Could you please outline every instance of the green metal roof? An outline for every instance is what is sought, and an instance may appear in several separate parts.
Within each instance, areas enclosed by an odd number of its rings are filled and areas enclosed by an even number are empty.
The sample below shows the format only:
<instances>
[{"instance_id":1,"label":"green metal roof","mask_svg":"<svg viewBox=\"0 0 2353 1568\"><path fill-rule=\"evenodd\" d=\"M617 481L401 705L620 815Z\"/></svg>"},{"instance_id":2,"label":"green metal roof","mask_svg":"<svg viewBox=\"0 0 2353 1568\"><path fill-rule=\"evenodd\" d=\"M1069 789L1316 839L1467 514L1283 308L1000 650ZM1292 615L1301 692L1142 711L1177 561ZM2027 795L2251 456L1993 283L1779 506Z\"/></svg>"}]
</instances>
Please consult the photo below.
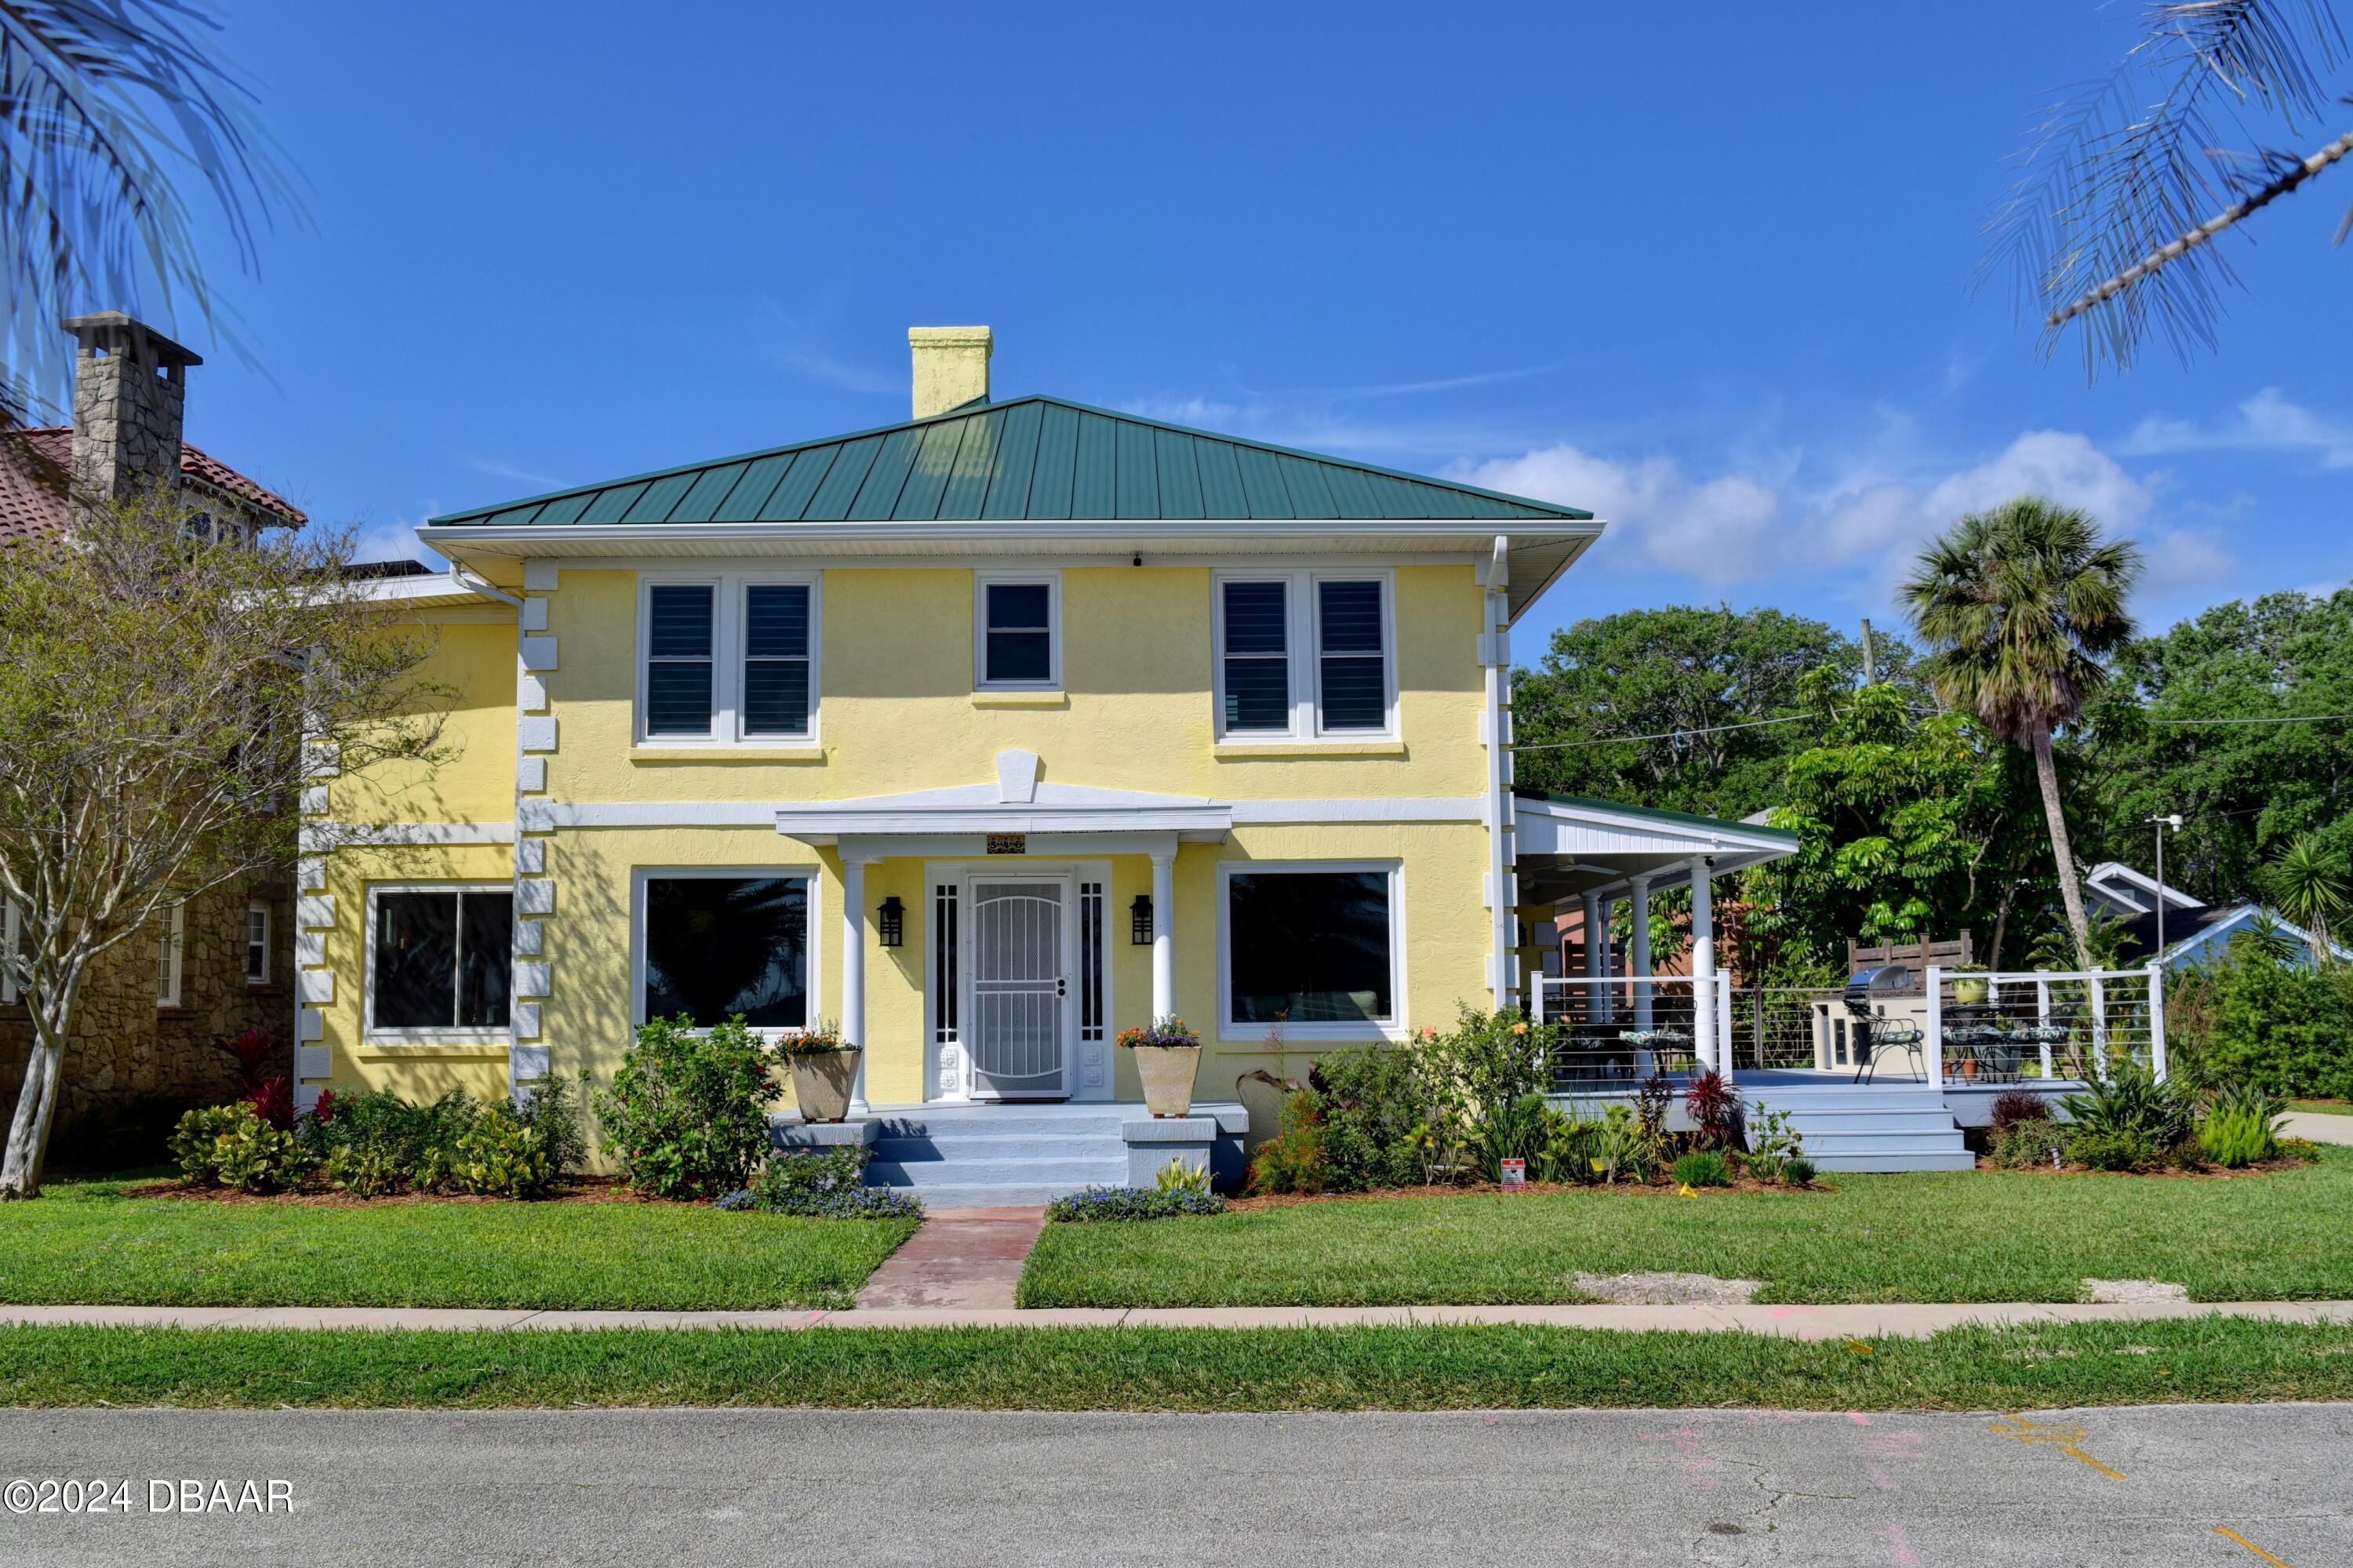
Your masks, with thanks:
<instances>
[{"instance_id":1,"label":"green metal roof","mask_svg":"<svg viewBox=\"0 0 2353 1568\"><path fill-rule=\"evenodd\" d=\"M974 404L923 419L438 516L430 525L539 526L729 522L1132 519L1591 520L1589 512L1187 428L1042 396Z\"/></svg>"}]
</instances>

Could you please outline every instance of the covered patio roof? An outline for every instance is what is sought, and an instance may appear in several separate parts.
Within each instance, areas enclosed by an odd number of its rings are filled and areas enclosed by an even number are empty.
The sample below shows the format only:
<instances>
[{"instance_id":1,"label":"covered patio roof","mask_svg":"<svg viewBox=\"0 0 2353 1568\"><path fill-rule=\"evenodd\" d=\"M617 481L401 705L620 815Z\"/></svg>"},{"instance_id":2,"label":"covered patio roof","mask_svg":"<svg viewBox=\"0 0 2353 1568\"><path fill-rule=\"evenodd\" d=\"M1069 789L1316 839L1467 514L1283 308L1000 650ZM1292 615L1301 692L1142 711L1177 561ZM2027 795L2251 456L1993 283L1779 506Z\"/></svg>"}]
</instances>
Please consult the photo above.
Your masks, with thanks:
<instances>
[{"instance_id":1,"label":"covered patio roof","mask_svg":"<svg viewBox=\"0 0 2353 1568\"><path fill-rule=\"evenodd\" d=\"M1736 821L1532 790L1514 790L1514 850L1522 904L1560 904L1593 896L1614 897L1630 892L1633 877L1648 876L1652 891L1688 885L1694 858L1711 857L1713 877L1788 855L1799 848L1797 834L1747 821Z\"/></svg>"}]
</instances>

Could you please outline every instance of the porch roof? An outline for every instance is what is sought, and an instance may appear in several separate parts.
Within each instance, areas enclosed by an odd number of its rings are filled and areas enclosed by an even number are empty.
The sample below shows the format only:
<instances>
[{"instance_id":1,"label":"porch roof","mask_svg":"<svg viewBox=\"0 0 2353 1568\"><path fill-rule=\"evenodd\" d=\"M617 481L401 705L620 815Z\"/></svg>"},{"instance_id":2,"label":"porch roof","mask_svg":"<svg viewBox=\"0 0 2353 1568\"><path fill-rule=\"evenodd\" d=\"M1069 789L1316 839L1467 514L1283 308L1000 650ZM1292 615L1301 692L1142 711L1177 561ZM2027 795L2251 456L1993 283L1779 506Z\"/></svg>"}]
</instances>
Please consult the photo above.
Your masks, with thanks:
<instances>
[{"instance_id":1,"label":"porch roof","mask_svg":"<svg viewBox=\"0 0 2353 1568\"><path fill-rule=\"evenodd\" d=\"M1797 834L1762 825L1536 791L1514 791L1514 853L1524 904L1555 904L1627 892L1635 876L1648 876L1653 890L1685 885L1691 879L1691 861L1707 856L1716 875L1780 858L1799 849Z\"/></svg>"}]
</instances>

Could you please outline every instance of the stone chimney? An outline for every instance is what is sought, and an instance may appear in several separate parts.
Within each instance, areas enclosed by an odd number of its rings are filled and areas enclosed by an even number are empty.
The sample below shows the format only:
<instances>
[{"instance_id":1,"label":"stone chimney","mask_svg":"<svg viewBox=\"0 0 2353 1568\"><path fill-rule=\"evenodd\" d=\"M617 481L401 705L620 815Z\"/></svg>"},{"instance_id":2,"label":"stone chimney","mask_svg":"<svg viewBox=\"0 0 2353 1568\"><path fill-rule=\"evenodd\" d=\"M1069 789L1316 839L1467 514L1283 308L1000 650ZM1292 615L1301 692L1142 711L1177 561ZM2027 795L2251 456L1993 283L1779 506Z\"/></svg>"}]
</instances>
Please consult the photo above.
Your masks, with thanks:
<instances>
[{"instance_id":1,"label":"stone chimney","mask_svg":"<svg viewBox=\"0 0 2353 1568\"><path fill-rule=\"evenodd\" d=\"M124 500L142 487L179 482L186 367L203 363L198 355L118 311L67 318L61 326L79 340L74 386L70 471L73 494L92 505Z\"/></svg>"},{"instance_id":2,"label":"stone chimney","mask_svg":"<svg viewBox=\"0 0 2353 1568\"><path fill-rule=\"evenodd\" d=\"M909 334L913 363L913 418L921 418L942 413L977 399L986 399L989 393L989 362L993 350L993 337L988 326L911 327Z\"/></svg>"}]
</instances>

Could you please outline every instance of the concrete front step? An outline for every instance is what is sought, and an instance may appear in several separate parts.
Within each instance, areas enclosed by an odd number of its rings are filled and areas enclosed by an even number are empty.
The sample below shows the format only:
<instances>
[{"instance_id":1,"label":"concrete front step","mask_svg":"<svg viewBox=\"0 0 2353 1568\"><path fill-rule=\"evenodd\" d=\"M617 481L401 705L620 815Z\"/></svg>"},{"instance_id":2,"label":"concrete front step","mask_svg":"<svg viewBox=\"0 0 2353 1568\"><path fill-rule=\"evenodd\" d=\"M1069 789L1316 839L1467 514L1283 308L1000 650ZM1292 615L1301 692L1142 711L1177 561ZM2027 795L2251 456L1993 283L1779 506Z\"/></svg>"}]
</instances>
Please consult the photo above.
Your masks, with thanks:
<instances>
[{"instance_id":1,"label":"concrete front step","mask_svg":"<svg viewBox=\"0 0 2353 1568\"><path fill-rule=\"evenodd\" d=\"M1075 1192L1089 1183L1063 1184L1055 1183L988 1185L955 1183L905 1189L922 1201L928 1213L955 1209L1038 1208Z\"/></svg>"},{"instance_id":2,"label":"concrete front step","mask_svg":"<svg viewBox=\"0 0 2353 1568\"><path fill-rule=\"evenodd\" d=\"M881 1139L952 1136L996 1138L1074 1136L1119 1138L1123 1125L1143 1114L1140 1107L1105 1107L1100 1110L1034 1111L989 1106L926 1108L921 1112L887 1113L878 1117Z\"/></svg>"},{"instance_id":3,"label":"concrete front step","mask_svg":"<svg viewBox=\"0 0 2353 1568\"><path fill-rule=\"evenodd\" d=\"M1790 1113L1791 1121L1805 1135L1861 1132L1935 1135L1953 1133L1953 1118L1944 1110L1931 1107L1917 1110L1890 1111L1808 1110Z\"/></svg>"},{"instance_id":4,"label":"concrete front step","mask_svg":"<svg viewBox=\"0 0 2353 1568\"><path fill-rule=\"evenodd\" d=\"M905 1162L878 1159L870 1161L865 1177L869 1184L910 1188L921 1193L958 1185L1019 1185L1071 1191L1091 1184L1124 1184L1128 1175L1128 1163L1124 1151L1114 1157L1093 1159L1042 1160L1014 1158Z\"/></svg>"},{"instance_id":5,"label":"concrete front step","mask_svg":"<svg viewBox=\"0 0 2353 1568\"><path fill-rule=\"evenodd\" d=\"M1799 1129L1807 1155L1925 1152L1947 1152L1964 1150L1964 1141L1957 1129L1949 1129L1942 1136L1912 1132L1851 1132L1814 1133Z\"/></svg>"},{"instance_id":6,"label":"concrete front step","mask_svg":"<svg viewBox=\"0 0 2353 1568\"><path fill-rule=\"evenodd\" d=\"M882 1137L871 1147L874 1160L917 1163L1019 1158L1044 1160L1124 1158L1125 1143L1119 1134L1083 1136L1042 1135L986 1136L960 1131L921 1137Z\"/></svg>"}]
</instances>

